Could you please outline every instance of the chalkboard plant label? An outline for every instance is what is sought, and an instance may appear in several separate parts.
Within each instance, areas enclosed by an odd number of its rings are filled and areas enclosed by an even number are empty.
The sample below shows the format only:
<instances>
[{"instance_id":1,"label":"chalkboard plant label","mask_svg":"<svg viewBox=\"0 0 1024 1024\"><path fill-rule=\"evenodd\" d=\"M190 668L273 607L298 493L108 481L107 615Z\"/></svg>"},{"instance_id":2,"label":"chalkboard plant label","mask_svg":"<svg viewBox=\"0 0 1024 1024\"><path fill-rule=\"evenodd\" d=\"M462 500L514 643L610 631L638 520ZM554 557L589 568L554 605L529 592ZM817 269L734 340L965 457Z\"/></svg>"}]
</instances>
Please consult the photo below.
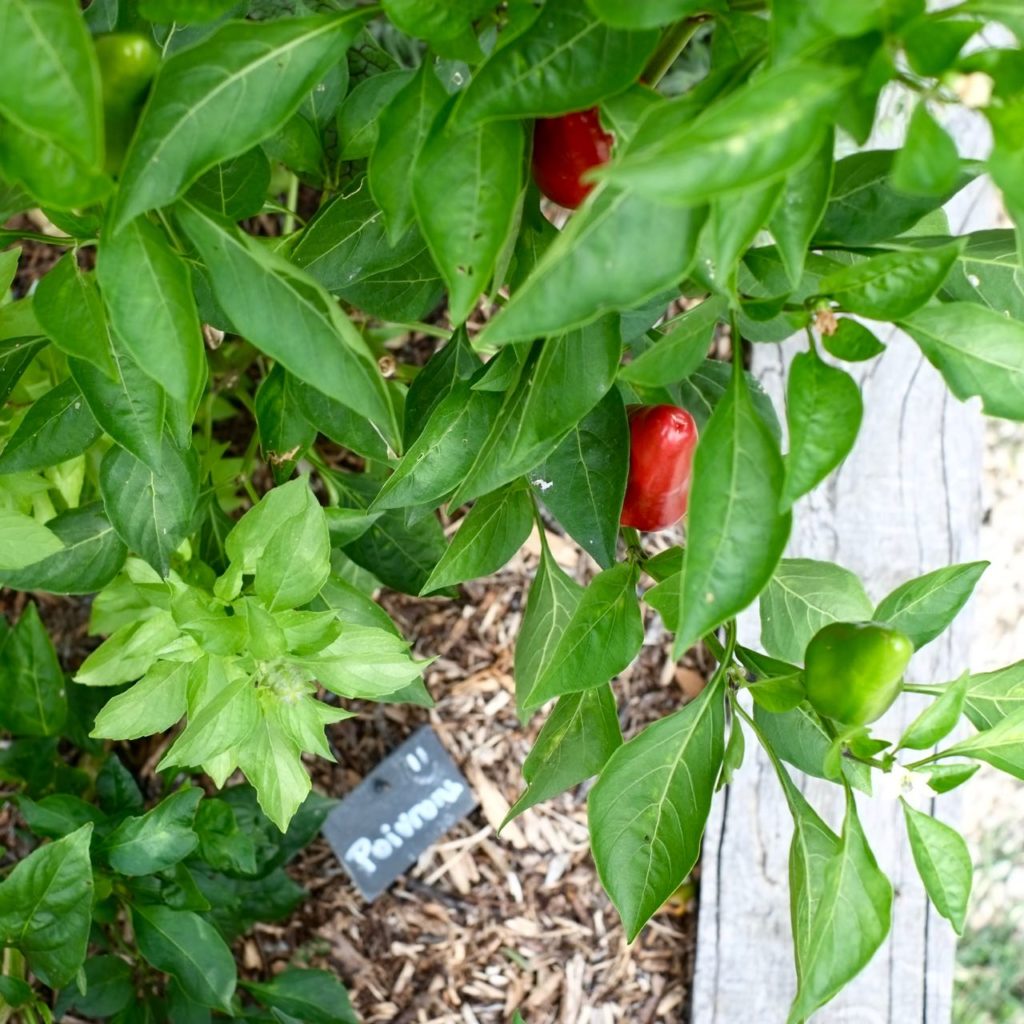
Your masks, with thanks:
<instances>
[{"instance_id":1,"label":"chalkboard plant label","mask_svg":"<svg viewBox=\"0 0 1024 1024\"><path fill-rule=\"evenodd\" d=\"M325 819L323 833L363 896L369 901L379 896L428 849L478 804L472 790L431 727L424 726L399 746L366 777Z\"/></svg>"}]
</instances>

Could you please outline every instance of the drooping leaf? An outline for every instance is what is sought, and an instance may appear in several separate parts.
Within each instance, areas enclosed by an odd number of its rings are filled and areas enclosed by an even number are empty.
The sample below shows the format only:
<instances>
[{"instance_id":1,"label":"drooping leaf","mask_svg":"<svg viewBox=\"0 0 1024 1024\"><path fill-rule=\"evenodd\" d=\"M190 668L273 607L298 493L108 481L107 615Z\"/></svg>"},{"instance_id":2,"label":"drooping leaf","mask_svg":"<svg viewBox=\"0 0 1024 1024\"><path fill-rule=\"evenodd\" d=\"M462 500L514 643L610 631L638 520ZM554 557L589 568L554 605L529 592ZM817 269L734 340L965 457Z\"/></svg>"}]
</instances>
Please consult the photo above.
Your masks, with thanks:
<instances>
[{"instance_id":1,"label":"drooping leaf","mask_svg":"<svg viewBox=\"0 0 1024 1024\"><path fill-rule=\"evenodd\" d=\"M674 650L681 653L708 631L738 613L756 598L775 570L789 535L791 514L776 512L782 493L784 478L782 458L774 438L755 411L745 380L737 370L724 397L720 400L702 434L695 453L688 516L688 537L681 584L682 597Z\"/></svg>"},{"instance_id":2,"label":"drooping leaf","mask_svg":"<svg viewBox=\"0 0 1024 1024\"><path fill-rule=\"evenodd\" d=\"M244 153L285 124L309 92L352 41L365 20L366 12L354 11L335 16L228 22L197 44L177 52L162 63L123 165L112 220L116 231L139 214L172 202L206 171L221 162Z\"/></svg>"},{"instance_id":3,"label":"drooping leaf","mask_svg":"<svg viewBox=\"0 0 1024 1024\"><path fill-rule=\"evenodd\" d=\"M919 873L932 903L941 915L949 920L958 934L963 932L972 883L973 867L969 851L963 837L951 827L929 815L915 809L903 800L904 814L913 857Z\"/></svg>"},{"instance_id":4,"label":"drooping leaf","mask_svg":"<svg viewBox=\"0 0 1024 1024\"><path fill-rule=\"evenodd\" d=\"M589 797L588 816L593 853L602 883L622 917L628 940L632 941L646 922L683 881L695 863L724 752L724 699L720 683L708 687L685 708L651 725L611 755Z\"/></svg>"},{"instance_id":5,"label":"drooping leaf","mask_svg":"<svg viewBox=\"0 0 1024 1024\"><path fill-rule=\"evenodd\" d=\"M539 706L552 698L601 686L629 665L638 652L643 641L643 622L636 591L639 570L633 565L624 561L599 574L583 592L547 662L539 666L536 681L522 704L528 710Z\"/></svg>"},{"instance_id":6,"label":"drooping leaf","mask_svg":"<svg viewBox=\"0 0 1024 1024\"><path fill-rule=\"evenodd\" d=\"M530 473L530 482L536 493L573 538L602 566L609 567L614 563L616 539L628 473L629 427L621 395L614 387L591 412L572 429L550 456Z\"/></svg>"},{"instance_id":7,"label":"drooping leaf","mask_svg":"<svg viewBox=\"0 0 1024 1024\"><path fill-rule=\"evenodd\" d=\"M844 371L827 364L813 351L799 353L791 363L787 385L786 413L789 426L790 448L785 461L785 477L780 506L787 510L801 496L812 490L846 458L855 443L863 413L863 404L858 384Z\"/></svg>"}]
</instances>

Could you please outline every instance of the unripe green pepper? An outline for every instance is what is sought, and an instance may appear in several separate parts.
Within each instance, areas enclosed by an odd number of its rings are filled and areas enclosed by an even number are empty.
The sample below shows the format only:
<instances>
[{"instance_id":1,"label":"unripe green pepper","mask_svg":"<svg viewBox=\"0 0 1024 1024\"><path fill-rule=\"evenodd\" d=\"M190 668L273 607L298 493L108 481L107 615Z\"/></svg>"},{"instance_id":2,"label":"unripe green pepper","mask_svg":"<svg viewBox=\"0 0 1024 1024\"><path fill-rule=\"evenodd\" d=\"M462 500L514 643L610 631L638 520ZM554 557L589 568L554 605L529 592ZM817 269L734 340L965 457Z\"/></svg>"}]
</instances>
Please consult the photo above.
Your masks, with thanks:
<instances>
[{"instance_id":1,"label":"unripe green pepper","mask_svg":"<svg viewBox=\"0 0 1024 1024\"><path fill-rule=\"evenodd\" d=\"M95 37L94 43L100 68L106 144L106 170L113 174L119 169L134 131L136 122L144 104L150 84L160 64L160 53L147 36L133 32L116 32Z\"/></svg>"},{"instance_id":2,"label":"unripe green pepper","mask_svg":"<svg viewBox=\"0 0 1024 1024\"><path fill-rule=\"evenodd\" d=\"M808 700L819 713L844 725L859 726L875 721L891 706L900 691L903 674L913 652L913 644L903 633L874 622L831 623L818 631L808 644L805 656L805 683Z\"/></svg>"}]
</instances>

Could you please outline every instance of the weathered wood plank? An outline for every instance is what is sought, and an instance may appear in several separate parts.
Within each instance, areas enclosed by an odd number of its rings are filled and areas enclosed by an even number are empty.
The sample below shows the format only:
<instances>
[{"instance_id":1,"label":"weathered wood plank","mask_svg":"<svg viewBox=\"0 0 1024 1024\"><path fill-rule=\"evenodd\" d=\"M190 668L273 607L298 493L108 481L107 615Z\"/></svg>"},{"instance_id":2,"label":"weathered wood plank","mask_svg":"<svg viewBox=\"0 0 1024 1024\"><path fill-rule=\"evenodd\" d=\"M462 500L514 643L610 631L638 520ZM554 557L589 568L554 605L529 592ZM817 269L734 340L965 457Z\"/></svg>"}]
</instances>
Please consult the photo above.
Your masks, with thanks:
<instances>
[{"instance_id":1,"label":"weathered wood plank","mask_svg":"<svg viewBox=\"0 0 1024 1024\"><path fill-rule=\"evenodd\" d=\"M881 336L889 348L878 360L853 369L864 395L865 423L853 453L825 485L798 505L788 554L834 561L860 574L875 600L912 575L975 557L980 519L981 419L974 407L957 402L911 341L893 329ZM788 897L787 859L792 823L768 761L748 740L748 760L713 810L703 847L693 1024L782 1024L795 989ZM892 935L862 975L814 1018L824 1024L949 1024L955 935L927 903L906 843L900 808L894 798L858 798L862 818L879 860L895 887ZM948 680L967 667L969 624L963 616L948 633L916 655L910 673L917 679ZM976 183L949 204L950 223L956 232L994 226L998 199L987 183ZM755 346L754 369L782 412L786 367L805 342L796 339L782 346ZM838 826L843 798L837 787L800 776L801 788L826 819ZM952 127L964 153L977 154L986 144L976 120L968 116ZM907 699L885 719L886 735L895 735L920 709ZM757 611L744 616L740 631L748 643L758 640ZM942 798L937 812L948 820L956 817L956 794ZM898 130L903 112L894 108L887 131Z\"/></svg>"}]
</instances>

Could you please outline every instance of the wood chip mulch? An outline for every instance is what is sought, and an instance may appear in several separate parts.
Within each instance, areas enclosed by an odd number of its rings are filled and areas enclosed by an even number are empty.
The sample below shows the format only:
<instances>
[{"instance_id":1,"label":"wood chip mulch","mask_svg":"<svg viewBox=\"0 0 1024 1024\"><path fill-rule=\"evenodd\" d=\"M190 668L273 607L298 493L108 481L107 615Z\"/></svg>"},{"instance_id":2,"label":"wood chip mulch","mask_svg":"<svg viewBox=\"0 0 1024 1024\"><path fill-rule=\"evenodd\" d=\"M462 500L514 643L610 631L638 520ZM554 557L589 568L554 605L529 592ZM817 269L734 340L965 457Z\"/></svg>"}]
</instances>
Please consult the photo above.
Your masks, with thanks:
<instances>
[{"instance_id":1,"label":"wood chip mulch","mask_svg":"<svg viewBox=\"0 0 1024 1024\"><path fill-rule=\"evenodd\" d=\"M343 797L395 746L426 721L433 726L475 790L480 807L421 858L414 868L373 904L365 904L325 841L319 839L294 862L293 875L312 892L309 900L283 925L260 925L244 944L243 961L253 972L273 972L297 961L335 971L349 987L354 1005L367 1024L505 1024L518 1008L527 1024L611 1024L685 1020L695 944L694 886L684 886L630 947L614 909L599 884L587 842L584 787L526 812L498 835L497 827L522 788L520 767L543 722L543 715L520 727L514 707L513 649L538 553L536 534L502 574L464 587L461 600L422 600L385 593L382 600L421 656L437 656L426 677L437 707L369 706L363 715L332 727L331 739L340 763L311 762L318 790ZM614 683L626 738L698 693L705 674L693 655L676 667L657 623L652 620L641 658ZM562 538L549 533L549 543L562 566L583 581L594 572L593 563Z\"/></svg>"}]
</instances>

